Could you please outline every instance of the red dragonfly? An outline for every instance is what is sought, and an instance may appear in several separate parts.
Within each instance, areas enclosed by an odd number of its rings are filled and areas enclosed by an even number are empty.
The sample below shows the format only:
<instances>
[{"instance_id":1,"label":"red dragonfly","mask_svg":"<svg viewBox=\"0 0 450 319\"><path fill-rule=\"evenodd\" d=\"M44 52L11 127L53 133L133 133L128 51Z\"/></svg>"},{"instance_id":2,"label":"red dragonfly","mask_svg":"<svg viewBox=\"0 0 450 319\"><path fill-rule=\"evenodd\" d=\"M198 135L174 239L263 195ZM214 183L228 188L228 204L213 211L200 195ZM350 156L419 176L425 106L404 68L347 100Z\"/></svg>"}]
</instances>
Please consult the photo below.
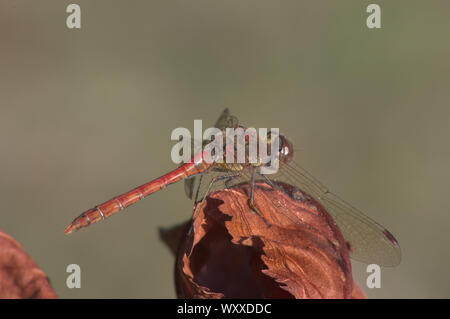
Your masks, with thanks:
<instances>
[{"instance_id":1,"label":"red dragonfly","mask_svg":"<svg viewBox=\"0 0 450 319\"><path fill-rule=\"evenodd\" d=\"M300 166L293 161L293 146L284 136L280 134L278 151L279 165L278 173L267 175L260 172L259 168L266 164L259 163L250 163L247 156L244 164L234 164L214 162L209 163L204 160L206 155L205 150L201 151L194 155L193 160L164 175L123 194L115 197L81 214L65 229L66 235L106 218L173 183L184 180L186 193L191 200L196 193L194 203L203 202L207 195L214 190L230 186L230 180L236 185L243 181L250 181L251 185L249 197L249 204L256 213L258 213L253 196L254 185L258 181L262 181L276 188L276 182L281 181L294 186L311 196L321 204L333 218L350 248L350 255L353 259L368 263L373 263L383 266L395 266L399 264L401 259L401 249L395 237L385 228L329 191L326 187ZM224 109L215 126L221 130L240 127L237 118L231 115L228 109ZM271 140L267 139L269 145Z\"/></svg>"}]
</instances>

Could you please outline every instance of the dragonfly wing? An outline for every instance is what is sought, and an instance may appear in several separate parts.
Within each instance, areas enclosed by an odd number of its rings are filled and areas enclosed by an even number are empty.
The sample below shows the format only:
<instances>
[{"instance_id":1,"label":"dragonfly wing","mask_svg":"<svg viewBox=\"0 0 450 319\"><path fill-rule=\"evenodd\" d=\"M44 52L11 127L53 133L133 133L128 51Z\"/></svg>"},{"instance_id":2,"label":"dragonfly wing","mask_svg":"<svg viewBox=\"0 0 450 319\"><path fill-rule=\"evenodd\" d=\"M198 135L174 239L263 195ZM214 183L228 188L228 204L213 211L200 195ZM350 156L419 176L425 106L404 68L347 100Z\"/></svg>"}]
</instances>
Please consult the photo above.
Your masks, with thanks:
<instances>
[{"instance_id":1,"label":"dragonfly wing","mask_svg":"<svg viewBox=\"0 0 450 319\"><path fill-rule=\"evenodd\" d=\"M321 203L337 224L342 234L349 245L350 255L353 259L364 262L369 264L373 263L383 266L395 266L399 264L401 259L401 250L398 243L392 234L382 226L365 215L361 212L332 193L321 183L299 165L294 162L282 167L273 179L276 180L281 180L297 187L314 198ZM273 178L269 174L268 178Z\"/></svg>"},{"instance_id":2,"label":"dragonfly wing","mask_svg":"<svg viewBox=\"0 0 450 319\"><path fill-rule=\"evenodd\" d=\"M395 266L399 264L401 260L401 251L397 241L391 233L385 228L365 215L361 212L332 193L327 193L319 199L333 218L341 231L346 241L350 243L350 254L353 259L368 263L375 263L381 266Z\"/></svg>"},{"instance_id":3,"label":"dragonfly wing","mask_svg":"<svg viewBox=\"0 0 450 319\"><path fill-rule=\"evenodd\" d=\"M229 109L227 107L221 114L216 122L214 126L215 127L221 130L228 128L232 128L237 127L238 123L238 119L230 113ZM207 178L202 183L203 185L199 185L200 180L200 176L194 176L185 180L184 183L185 193L189 199L193 199L197 191L197 187L199 187L209 183ZM201 192L199 192L199 196L202 196ZM192 150L194 152L193 147Z\"/></svg>"},{"instance_id":4,"label":"dragonfly wing","mask_svg":"<svg viewBox=\"0 0 450 319\"><path fill-rule=\"evenodd\" d=\"M193 199L194 187L196 181L196 177L191 177L193 178L189 178L185 179L184 183L184 187L186 196L190 199Z\"/></svg>"},{"instance_id":5,"label":"dragonfly wing","mask_svg":"<svg viewBox=\"0 0 450 319\"><path fill-rule=\"evenodd\" d=\"M233 128L237 127L239 121L238 120L235 116L231 115L231 114L228 108L226 108L222 113L218 119L214 127L219 128L217 129L223 130L227 128Z\"/></svg>"}]
</instances>

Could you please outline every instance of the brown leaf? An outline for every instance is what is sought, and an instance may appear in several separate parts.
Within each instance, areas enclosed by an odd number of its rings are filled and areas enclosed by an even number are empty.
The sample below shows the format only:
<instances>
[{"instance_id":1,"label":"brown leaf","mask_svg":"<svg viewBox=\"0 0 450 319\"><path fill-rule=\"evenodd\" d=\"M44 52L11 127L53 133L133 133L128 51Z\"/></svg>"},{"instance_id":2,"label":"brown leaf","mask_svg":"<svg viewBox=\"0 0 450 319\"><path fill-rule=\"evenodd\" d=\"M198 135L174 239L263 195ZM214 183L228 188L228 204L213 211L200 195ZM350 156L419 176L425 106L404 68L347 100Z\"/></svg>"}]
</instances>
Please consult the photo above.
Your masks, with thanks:
<instances>
[{"instance_id":1,"label":"brown leaf","mask_svg":"<svg viewBox=\"0 0 450 319\"><path fill-rule=\"evenodd\" d=\"M45 298L50 299L57 298L56 294L50 284L47 276L27 254L19 243L0 229L0 298L6 299L27 298Z\"/></svg>"},{"instance_id":2,"label":"brown leaf","mask_svg":"<svg viewBox=\"0 0 450 319\"><path fill-rule=\"evenodd\" d=\"M345 241L333 220L320 204L308 195L289 185L280 183L284 191L276 190L264 183L258 183L255 189L255 202L259 214L250 209L248 202L249 184L242 184L232 189L222 190L210 194L193 222L192 229L181 243L176 264L175 277L178 298L365 298L364 292L353 283L350 260Z\"/></svg>"}]
</instances>

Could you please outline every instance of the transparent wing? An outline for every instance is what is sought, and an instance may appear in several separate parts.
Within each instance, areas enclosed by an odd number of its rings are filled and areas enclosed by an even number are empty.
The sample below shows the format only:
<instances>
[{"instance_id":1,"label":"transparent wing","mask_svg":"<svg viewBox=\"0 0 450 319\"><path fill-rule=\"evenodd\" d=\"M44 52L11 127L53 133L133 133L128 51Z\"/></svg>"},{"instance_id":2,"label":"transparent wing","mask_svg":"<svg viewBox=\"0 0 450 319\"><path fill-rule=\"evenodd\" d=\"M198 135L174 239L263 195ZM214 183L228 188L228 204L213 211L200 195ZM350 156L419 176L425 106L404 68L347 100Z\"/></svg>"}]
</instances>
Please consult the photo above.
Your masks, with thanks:
<instances>
[{"instance_id":1,"label":"transparent wing","mask_svg":"<svg viewBox=\"0 0 450 319\"><path fill-rule=\"evenodd\" d=\"M193 199L194 194L194 190L195 184L197 180L197 177L192 177L184 180L184 188L186 196L190 199Z\"/></svg>"},{"instance_id":2,"label":"transparent wing","mask_svg":"<svg viewBox=\"0 0 450 319\"><path fill-rule=\"evenodd\" d=\"M397 241L391 233L382 226L365 215L361 212L332 193L321 183L294 161L280 168L278 174L268 175L269 179L283 181L295 186L315 198L318 202L322 204L327 211L333 218L338 226L345 240L349 243L350 255L353 259L364 262L369 264L373 263L383 266L395 266L399 264L401 260L401 250Z\"/></svg>"},{"instance_id":3,"label":"transparent wing","mask_svg":"<svg viewBox=\"0 0 450 319\"><path fill-rule=\"evenodd\" d=\"M232 115L227 107L221 114L216 122L214 126L215 127L221 130L228 128L234 128L238 126L238 119ZM203 186L199 184L200 180L200 176L194 176L185 180L184 185L185 193L189 199L193 199L197 192L197 187ZM210 183L206 178L201 184ZM202 195L199 190L199 198L200 200Z\"/></svg>"},{"instance_id":4,"label":"transparent wing","mask_svg":"<svg viewBox=\"0 0 450 319\"><path fill-rule=\"evenodd\" d=\"M219 128L217 129L223 130L227 128L233 128L237 126L238 124L238 120L235 116L231 115L229 110L227 107L222 113L218 119L214 127Z\"/></svg>"}]
</instances>

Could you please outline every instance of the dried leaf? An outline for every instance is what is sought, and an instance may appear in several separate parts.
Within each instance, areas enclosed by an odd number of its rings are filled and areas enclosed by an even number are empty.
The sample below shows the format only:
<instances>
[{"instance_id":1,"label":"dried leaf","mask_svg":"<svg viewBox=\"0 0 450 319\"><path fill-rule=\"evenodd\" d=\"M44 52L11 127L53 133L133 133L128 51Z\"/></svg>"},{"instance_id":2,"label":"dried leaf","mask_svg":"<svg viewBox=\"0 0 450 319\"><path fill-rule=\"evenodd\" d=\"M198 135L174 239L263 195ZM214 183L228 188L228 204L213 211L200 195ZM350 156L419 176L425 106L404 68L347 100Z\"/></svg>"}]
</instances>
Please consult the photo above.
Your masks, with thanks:
<instances>
[{"instance_id":1,"label":"dried leaf","mask_svg":"<svg viewBox=\"0 0 450 319\"><path fill-rule=\"evenodd\" d=\"M5 299L28 298L41 298L52 299L57 298L56 294L50 284L47 276L27 254L19 243L0 229L0 298Z\"/></svg>"},{"instance_id":2,"label":"dried leaf","mask_svg":"<svg viewBox=\"0 0 450 319\"><path fill-rule=\"evenodd\" d=\"M180 246L176 266L175 276L178 298L185 298L365 298L364 292L353 283L350 259L346 244L338 228L330 216L321 205L308 195L287 184L278 184L283 190L276 190L264 183L258 183L255 189L255 203L259 213L251 210L248 204L249 184L242 184L231 189L218 191L209 195L194 221L191 229Z\"/></svg>"}]
</instances>

